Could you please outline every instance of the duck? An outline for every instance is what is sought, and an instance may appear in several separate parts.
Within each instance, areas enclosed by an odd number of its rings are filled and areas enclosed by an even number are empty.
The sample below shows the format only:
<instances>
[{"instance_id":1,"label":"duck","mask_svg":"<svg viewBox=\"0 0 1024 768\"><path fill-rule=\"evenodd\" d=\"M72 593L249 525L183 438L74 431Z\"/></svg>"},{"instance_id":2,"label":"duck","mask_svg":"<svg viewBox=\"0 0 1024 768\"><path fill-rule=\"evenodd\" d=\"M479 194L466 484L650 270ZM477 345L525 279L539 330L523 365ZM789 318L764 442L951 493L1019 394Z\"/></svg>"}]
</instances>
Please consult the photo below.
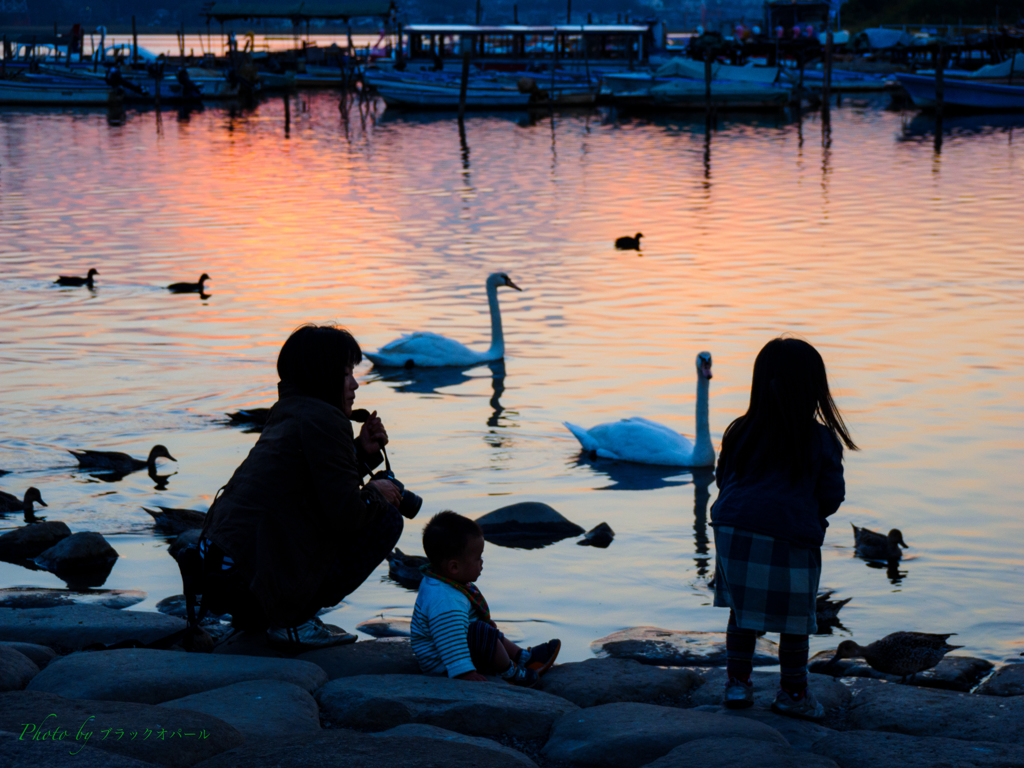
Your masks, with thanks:
<instances>
[{"instance_id":1,"label":"duck","mask_svg":"<svg viewBox=\"0 0 1024 768\"><path fill-rule=\"evenodd\" d=\"M831 598L835 592L831 590L826 590L816 596L816 618L819 623L832 623L838 621L838 612L853 599L849 598L833 601Z\"/></svg>"},{"instance_id":2,"label":"duck","mask_svg":"<svg viewBox=\"0 0 1024 768\"><path fill-rule=\"evenodd\" d=\"M855 539L855 553L864 559L873 560L896 561L901 560L902 554L900 547L906 548L909 546L904 542L901 530L893 529L886 535L863 528L859 528L851 523Z\"/></svg>"},{"instance_id":3,"label":"duck","mask_svg":"<svg viewBox=\"0 0 1024 768\"><path fill-rule=\"evenodd\" d=\"M188 530L201 529L205 523L206 513L196 510L189 509L171 508L157 506L155 510L145 507L141 507L155 520L155 526L169 533L179 534Z\"/></svg>"},{"instance_id":4,"label":"duck","mask_svg":"<svg viewBox=\"0 0 1024 768\"><path fill-rule=\"evenodd\" d=\"M505 350L497 292L498 287L510 287L517 291L523 290L504 273L493 273L487 277L486 286L491 318L491 347L486 351L473 350L456 341L432 332L416 332L402 337L387 344L374 353L365 353L375 366L383 368L453 367L468 367L503 359Z\"/></svg>"},{"instance_id":5,"label":"duck","mask_svg":"<svg viewBox=\"0 0 1024 768\"><path fill-rule=\"evenodd\" d=\"M19 512L23 512L27 522L34 518L34 510L33 503L37 503L44 507L48 506L43 500L39 490L34 487L29 487L25 493L23 499L19 499L12 494L6 492L0 491L0 514Z\"/></svg>"},{"instance_id":6,"label":"duck","mask_svg":"<svg viewBox=\"0 0 1024 768\"><path fill-rule=\"evenodd\" d=\"M86 277L68 276L59 276L53 283L63 286L74 287L88 286L90 289L94 287L94 276L100 273L92 267L88 272Z\"/></svg>"},{"instance_id":7,"label":"duck","mask_svg":"<svg viewBox=\"0 0 1024 768\"><path fill-rule=\"evenodd\" d=\"M888 635L863 647L850 639L840 643L835 654L826 666L831 665L840 659L858 657L863 658L876 671L901 677L901 683L921 672L936 666L948 652L963 647L948 644L948 638L956 633L934 634L906 631L900 631Z\"/></svg>"},{"instance_id":8,"label":"duck","mask_svg":"<svg viewBox=\"0 0 1024 768\"><path fill-rule=\"evenodd\" d=\"M695 359L697 378L696 419L696 435L695 442L667 427L644 418L636 417L599 425L588 430L568 422L562 422L581 444L583 450L599 457L643 464L689 467L709 467L715 464L715 451L710 438L708 408L709 382L712 377L712 357L710 352L701 351Z\"/></svg>"},{"instance_id":9,"label":"duck","mask_svg":"<svg viewBox=\"0 0 1024 768\"><path fill-rule=\"evenodd\" d=\"M78 460L80 468L97 468L128 472L148 468L150 475L156 476L156 459L161 457L177 461L163 445L155 445L151 450L146 460L141 460L120 452L88 450L72 450L68 451Z\"/></svg>"},{"instance_id":10,"label":"duck","mask_svg":"<svg viewBox=\"0 0 1024 768\"><path fill-rule=\"evenodd\" d=\"M408 555L396 547L387 558L389 565L389 577L403 586L410 588L417 588L423 577L423 567L429 564L429 559L423 556Z\"/></svg>"},{"instance_id":11,"label":"duck","mask_svg":"<svg viewBox=\"0 0 1024 768\"><path fill-rule=\"evenodd\" d=\"M616 249L621 250L640 250L640 241L643 236L639 231L634 237L625 236L617 238L615 242Z\"/></svg>"},{"instance_id":12,"label":"duck","mask_svg":"<svg viewBox=\"0 0 1024 768\"><path fill-rule=\"evenodd\" d=\"M196 283L182 282L173 283L167 286L167 289L174 293L204 293L204 282L210 278L208 274L204 272Z\"/></svg>"},{"instance_id":13,"label":"duck","mask_svg":"<svg viewBox=\"0 0 1024 768\"><path fill-rule=\"evenodd\" d=\"M232 424L249 424L262 427L266 425L268 419L270 414L271 408L252 408L250 409L240 409L239 411L226 413Z\"/></svg>"}]
</instances>

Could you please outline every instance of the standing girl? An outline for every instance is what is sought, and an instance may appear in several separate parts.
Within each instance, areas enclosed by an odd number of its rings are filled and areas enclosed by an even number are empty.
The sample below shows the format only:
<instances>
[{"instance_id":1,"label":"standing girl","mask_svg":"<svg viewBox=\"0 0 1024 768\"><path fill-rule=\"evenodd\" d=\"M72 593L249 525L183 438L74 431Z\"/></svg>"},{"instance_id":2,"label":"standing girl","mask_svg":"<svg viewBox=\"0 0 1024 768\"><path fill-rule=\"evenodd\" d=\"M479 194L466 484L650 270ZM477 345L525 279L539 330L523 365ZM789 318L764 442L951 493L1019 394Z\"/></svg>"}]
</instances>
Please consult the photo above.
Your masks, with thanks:
<instances>
[{"instance_id":1,"label":"standing girl","mask_svg":"<svg viewBox=\"0 0 1024 768\"><path fill-rule=\"evenodd\" d=\"M829 391L825 366L819 353L808 342L795 338L777 338L765 345L755 360L749 408L726 429L715 477L720 492L711 512L716 551L715 606L730 608L727 636L727 681L723 703L730 708L745 708L753 704L752 661L758 632L778 632L782 687L771 707L777 713L809 719L822 719L825 711L807 689L808 635L816 631L815 605L821 570L821 550L828 517L837 511L845 496L841 445L857 450Z\"/></svg>"}]
</instances>

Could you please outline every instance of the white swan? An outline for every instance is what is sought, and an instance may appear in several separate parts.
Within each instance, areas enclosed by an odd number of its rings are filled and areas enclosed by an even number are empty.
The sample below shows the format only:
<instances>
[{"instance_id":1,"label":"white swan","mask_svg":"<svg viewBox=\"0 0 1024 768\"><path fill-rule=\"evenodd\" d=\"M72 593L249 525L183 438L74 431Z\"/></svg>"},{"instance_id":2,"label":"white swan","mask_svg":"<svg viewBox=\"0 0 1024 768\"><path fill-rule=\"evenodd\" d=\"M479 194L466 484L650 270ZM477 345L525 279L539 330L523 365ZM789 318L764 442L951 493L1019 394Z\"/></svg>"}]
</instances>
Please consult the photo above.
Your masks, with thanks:
<instances>
[{"instance_id":1,"label":"white swan","mask_svg":"<svg viewBox=\"0 0 1024 768\"><path fill-rule=\"evenodd\" d=\"M568 422L563 422L579 441L584 450L595 454L599 457L646 464L692 467L714 466L715 452L710 437L708 409L709 381L712 377L712 358L710 353L705 351L696 356L697 384L696 413L696 443L664 426L646 419L637 417L597 426L587 430Z\"/></svg>"},{"instance_id":2,"label":"white swan","mask_svg":"<svg viewBox=\"0 0 1024 768\"><path fill-rule=\"evenodd\" d=\"M508 286L518 291L522 291L505 273L493 273L487 278L486 286L491 318L491 347L485 352L475 351L456 341L431 332L416 332L402 337L385 345L376 352L365 354L377 367L436 367L451 366L466 367L499 360L504 357L504 340L497 294L498 286Z\"/></svg>"}]
</instances>

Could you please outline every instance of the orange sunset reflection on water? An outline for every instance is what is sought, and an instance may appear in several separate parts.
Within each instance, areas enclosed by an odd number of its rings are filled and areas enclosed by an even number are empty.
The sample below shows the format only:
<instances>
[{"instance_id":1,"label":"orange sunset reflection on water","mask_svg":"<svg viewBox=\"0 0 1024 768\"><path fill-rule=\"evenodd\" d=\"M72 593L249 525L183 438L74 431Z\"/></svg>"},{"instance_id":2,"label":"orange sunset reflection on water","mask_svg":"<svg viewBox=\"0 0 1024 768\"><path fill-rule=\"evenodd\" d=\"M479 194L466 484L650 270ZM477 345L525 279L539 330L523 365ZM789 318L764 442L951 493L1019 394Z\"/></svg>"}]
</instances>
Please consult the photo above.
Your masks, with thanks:
<instances>
[{"instance_id":1,"label":"orange sunset reflection on water","mask_svg":"<svg viewBox=\"0 0 1024 768\"><path fill-rule=\"evenodd\" d=\"M525 290L499 292L508 354L504 369L383 376L364 362L358 403L381 412L394 439L389 451L399 477L426 499L424 513L408 525L399 546L415 553L425 516L447 507L475 515L514 501L543 500L586 529L606 520L618 534L607 551L575 546L572 539L531 552L488 546L481 586L503 619L553 623L532 632L562 637L568 659L586 659L590 640L631 625L720 631L726 619L709 605L705 477L675 470L579 461L578 445L560 422L593 424L636 414L694 433L695 353L712 351L711 426L714 442L746 406L753 358L765 341L782 332L798 333L823 351L836 397L863 451L846 456L847 498L826 538L823 585L853 599L842 615L847 635L867 640L900 629L958 633L971 654L999 661L1024 644L1020 591L1024 366L1020 223L1024 164L1019 117L948 117L939 149L930 119L888 110L885 98L845 99L825 124L820 115L721 117L709 134L703 117L624 118L608 112L469 116L463 138L450 115L394 114L378 106L341 112L334 92L290 96L287 125L283 96L249 109L210 106L189 114L130 111L121 125L101 111L0 110L0 354L5 408L0 414L0 487L12 492L33 484L71 529L122 533L119 562L106 586L146 589L145 609L180 589L176 571L141 504L205 508L257 437L222 424L224 411L274 402L276 349L299 322L334 320L349 326L368 350L411 330L434 330L482 349L490 342L484 279L504 270ZM163 491L143 475L108 484L73 471L66 447L108 448L143 455L159 441L179 459ZM415 595L386 580L383 568L331 617L347 628L380 612L409 615ZM911 549L893 577L853 557L850 523L875 529L902 528ZM0 564L0 584L61 585L51 575ZM210 273L209 298L167 294L164 285ZM83 274L99 269L96 292L51 286L57 274ZM613 250L616 236L643 232L642 252ZM836 637L818 637L811 650L835 646Z\"/></svg>"}]
</instances>

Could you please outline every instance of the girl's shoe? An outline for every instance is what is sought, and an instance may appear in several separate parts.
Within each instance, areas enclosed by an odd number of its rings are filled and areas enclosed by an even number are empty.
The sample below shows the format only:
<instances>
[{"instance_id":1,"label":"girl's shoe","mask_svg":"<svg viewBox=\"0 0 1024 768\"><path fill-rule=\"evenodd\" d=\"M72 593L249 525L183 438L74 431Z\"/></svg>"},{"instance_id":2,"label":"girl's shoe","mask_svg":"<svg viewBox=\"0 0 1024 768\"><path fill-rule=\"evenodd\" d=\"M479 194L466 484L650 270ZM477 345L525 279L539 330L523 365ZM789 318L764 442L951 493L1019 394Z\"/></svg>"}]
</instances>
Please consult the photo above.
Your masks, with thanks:
<instances>
[{"instance_id":1,"label":"girl's shoe","mask_svg":"<svg viewBox=\"0 0 1024 768\"><path fill-rule=\"evenodd\" d=\"M796 698L784 690L780 690L771 706L772 711L786 716L814 721L822 721L825 717L825 711L822 705L818 702L810 691L806 690L802 696Z\"/></svg>"},{"instance_id":2,"label":"girl's shoe","mask_svg":"<svg viewBox=\"0 0 1024 768\"><path fill-rule=\"evenodd\" d=\"M723 699L723 703L727 708L734 709L750 708L754 702L752 682L744 682L734 678L730 677L727 682Z\"/></svg>"},{"instance_id":3,"label":"girl's shoe","mask_svg":"<svg viewBox=\"0 0 1024 768\"><path fill-rule=\"evenodd\" d=\"M529 668L525 668L514 662L511 662L509 668L498 676L514 685L530 688L536 686L539 681L539 676L537 672Z\"/></svg>"},{"instance_id":4,"label":"girl's shoe","mask_svg":"<svg viewBox=\"0 0 1024 768\"><path fill-rule=\"evenodd\" d=\"M560 650L561 644L560 639L554 639L537 646L530 647L520 654L520 657L526 656L525 663L526 668L535 671L539 677L549 670L554 664Z\"/></svg>"}]
</instances>

